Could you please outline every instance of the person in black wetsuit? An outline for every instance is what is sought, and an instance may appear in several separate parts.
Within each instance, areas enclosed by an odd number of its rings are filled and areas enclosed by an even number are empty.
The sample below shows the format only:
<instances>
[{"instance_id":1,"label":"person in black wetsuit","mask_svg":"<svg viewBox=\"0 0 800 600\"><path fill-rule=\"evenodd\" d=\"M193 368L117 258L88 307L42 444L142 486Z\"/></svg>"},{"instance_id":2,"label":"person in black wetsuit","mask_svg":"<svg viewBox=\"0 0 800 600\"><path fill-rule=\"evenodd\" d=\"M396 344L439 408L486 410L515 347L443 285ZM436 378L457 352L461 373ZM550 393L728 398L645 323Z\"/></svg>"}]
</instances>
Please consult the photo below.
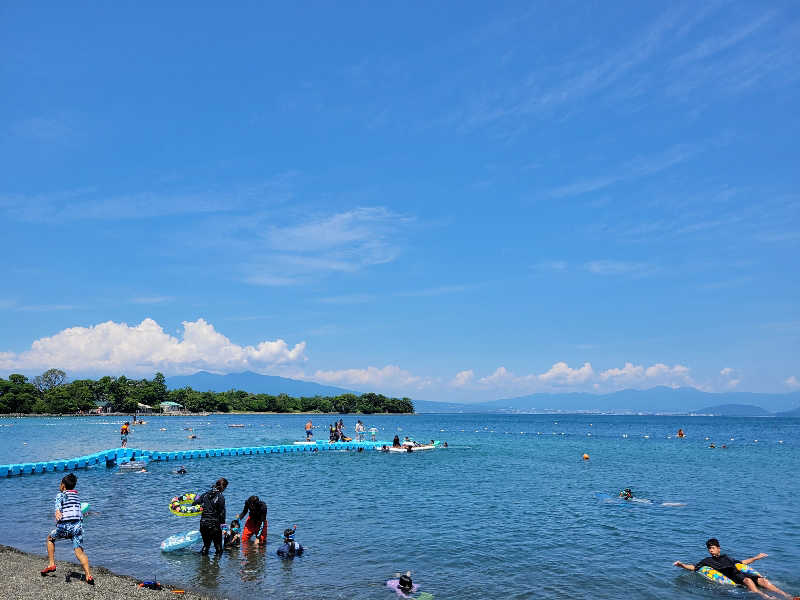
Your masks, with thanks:
<instances>
[{"instance_id":1,"label":"person in black wetsuit","mask_svg":"<svg viewBox=\"0 0 800 600\"><path fill-rule=\"evenodd\" d=\"M200 522L200 531L203 541L202 554L207 554L213 541L216 554L223 550L221 525L226 523L226 516L225 499L222 493L227 488L228 482L225 478L220 478L211 489L197 498L195 502L203 507Z\"/></svg>"},{"instance_id":2,"label":"person in black wetsuit","mask_svg":"<svg viewBox=\"0 0 800 600\"><path fill-rule=\"evenodd\" d=\"M721 554L720 542L715 538L710 538L706 543L710 556L693 565L676 561L673 565L692 571L697 570L704 566L708 566L724 575L739 585L743 585L750 591L758 594L765 598L773 598L758 588L760 587L778 593L787 598L793 597L775 586L764 577L740 572L736 567L736 562L748 565L757 560L767 557L766 553L761 553L753 557L744 560L738 561L725 554Z\"/></svg>"}]
</instances>

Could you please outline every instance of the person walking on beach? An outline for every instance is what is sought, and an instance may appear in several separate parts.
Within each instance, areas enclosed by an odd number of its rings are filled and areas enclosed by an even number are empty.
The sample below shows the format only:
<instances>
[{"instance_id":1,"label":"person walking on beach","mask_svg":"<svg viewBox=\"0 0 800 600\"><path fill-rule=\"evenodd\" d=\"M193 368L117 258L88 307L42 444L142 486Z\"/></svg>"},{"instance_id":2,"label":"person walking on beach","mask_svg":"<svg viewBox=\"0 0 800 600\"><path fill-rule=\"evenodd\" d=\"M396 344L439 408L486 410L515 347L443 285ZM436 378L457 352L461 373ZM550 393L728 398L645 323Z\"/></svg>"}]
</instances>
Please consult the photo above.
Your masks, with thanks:
<instances>
[{"instance_id":1,"label":"person walking on beach","mask_svg":"<svg viewBox=\"0 0 800 600\"><path fill-rule=\"evenodd\" d=\"M121 447L124 448L127 446L128 436L130 432L130 426L128 421L125 421L120 430L121 440Z\"/></svg>"},{"instance_id":2,"label":"person walking on beach","mask_svg":"<svg viewBox=\"0 0 800 600\"><path fill-rule=\"evenodd\" d=\"M756 593L765 598L774 598L759 589L761 587L780 594L787 599L793 597L768 581L765 577L751 574L743 573L736 568L736 562L748 565L753 562L768 557L764 552L753 557L740 561L733 559L725 554L721 554L720 542L715 538L711 538L705 543L710 555L696 564L686 564L680 561L675 561L673 565L687 570L694 571L706 566L719 572L733 581L738 585L742 585L752 592Z\"/></svg>"},{"instance_id":3,"label":"person walking on beach","mask_svg":"<svg viewBox=\"0 0 800 600\"><path fill-rule=\"evenodd\" d=\"M246 500L242 511L237 517L240 521L250 512L243 530L241 539L243 543L247 543L252 536L256 535L256 541L262 545L266 543L266 538L268 529L267 512L267 507L266 503L260 500L258 496L253 495Z\"/></svg>"},{"instance_id":4,"label":"person walking on beach","mask_svg":"<svg viewBox=\"0 0 800 600\"><path fill-rule=\"evenodd\" d=\"M313 437L313 424L311 419L309 419L305 425L306 441L310 441Z\"/></svg>"},{"instance_id":5,"label":"person walking on beach","mask_svg":"<svg viewBox=\"0 0 800 600\"><path fill-rule=\"evenodd\" d=\"M83 549L83 535L81 506L78 493L75 489L77 478L72 472L62 478L58 493L55 499L55 512L56 528L51 531L46 540L49 565L41 571L41 575L45 576L49 573L56 571L55 558L55 541L59 539L72 539L74 553L84 570L86 582L91 585L95 585L90 569L88 558Z\"/></svg>"},{"instance_id":6,"label":"person walking on beach","mask_svg":"<svg viewBox=\"0 0 800 600\"><path fill-rule=\"evenodd\" d=\"M203 507L200 522L200 531L203 541L203 547L200 554L207 555L211 544L213 541L216 553L220 553L223 549L222 540L222 524L226 523L226 515L225 500L223 493L229 484L226 478L219 478L210 490L201 495L195 502Z\"/></svg>"}]
</instances>

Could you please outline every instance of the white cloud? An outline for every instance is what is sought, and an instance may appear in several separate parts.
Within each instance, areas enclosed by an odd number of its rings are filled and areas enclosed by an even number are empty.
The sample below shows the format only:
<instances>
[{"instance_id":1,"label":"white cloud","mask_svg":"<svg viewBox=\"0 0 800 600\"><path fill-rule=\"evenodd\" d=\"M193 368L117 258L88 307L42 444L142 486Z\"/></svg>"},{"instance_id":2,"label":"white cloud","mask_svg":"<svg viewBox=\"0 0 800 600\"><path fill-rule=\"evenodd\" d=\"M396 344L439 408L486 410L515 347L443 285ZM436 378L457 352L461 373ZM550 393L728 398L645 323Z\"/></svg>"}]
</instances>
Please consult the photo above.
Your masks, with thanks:
<instances>
[{"instance_id":1,"label":"white cloud","mask_svg":"<svg viewBox=\"0 0 800 600\"><path fill-rule=\"evenodd\" d=\"M461 371L457 373L451 382L451 386L456 387L463 387L469 384L473 381L475 375L472 369L468 370Z\"/></svg>"},{"instance_id":2,"label":"white cloud","mask_svg":"<svg viewBox=\"0 0 800 600\"><path fill-rule=\"evenodd\" d=\"M792 375L786 379L784 383L788 386L792 388L796 388L800 387L800 381L796 376Z\"/></svg>"},{"instance_id":3,"label":"white cloud","mask_svg":"<svg viewBox=\"0 0 800 600\"><path fill-rule=\"evenodd\" d=\"M264 226L260 218L247 225L255 234L257 239L249 244L247 252L253 257L247 267L246 281L257 285L280 286L297 284L328 273L354 272L366 267L391 262L399 255L400 228L410 222L410 218L396 214L382 207L362 207L345 212L313 219L297 225L285 226Z\"/></svg>"},{"instance_id":4,"label":"white cloud","mask_svg":"<svg viewBox=\"0 0 800 600\"><path fill-rule=\"evenodd\" d=\"M561 361L553 364L546 372L521 375L517 375L502 366L489 375L476 379L472 370L459 372L451 382L451 386L469 389L490 390L507 393L518 393L522 394L567 388L578 390L608 391L628 387L651 387L659 385L678 387L683 385L696 386L691 377L689 369L682 365L669 366L660 362L649 366L627 363L621 367L608 369L598 373L589 362L574 368L569 366L566 362Z\"/></svg>"},{"instance_id":5,"label":"white cloud","mask_svg":"<svg viewBox=\"0 0 800 600\"><path fill-rule=\"evenodd\" d=\"M307 378L332 384L358 386L368 386L390 388L400 388L410 386L418 388L425 387L430 384L430 380L413 374L394 365L388 365L382 368L370 366L364 369L324 370L318 370Z\"/></svg>"},{"instance_id":6,"label":"white cloud","mask_svg":"<svg viewBox=\"0 0 800 600\"><path fill-rule=\"evenodd\" d=\"M725 367L720 371L720 375L725 378L724 385L729 389L737 387L741 381L737 376L735 369L729 367Z\"/></svg>"},{"instance_id":7,"label":"white cloud","mask_svg":"<svg viewBox=\"0 0 800 600\"><path fill-rule=\"evenodd\" d=\"M491 375L478 379L481 384L495 385L513 381L514 377L512 373L502 366L499 366Z\"/></svg>"},{"instance_id":8,"label":"white cloud","mask_svg":"<svg viewBox=\"0 0 800 600\"><path fill-rule=\"evenodd\" d=\"M253 346L241 346L233 343L202 318L194 322L184 321L182 340L167 334L159 324L148 317L135 327L111 321L88 327L74 327L66 329L50 337L41 338L33 342L30 350L18 354L11 352L0 353L0 368L7 370L45 369L55 367L74 372L133 373L150 373L159 370L169 374L190 373L202 369L213 371L228 372L245 369L262 370L268 367L305 361L305 342L301 342L290 348L284 340L263 341Z\"/></svg>"},{"instance_id":9,"label":"white cloud","mask_svg":"<svg viewBox=\"0 0 800 600\"><path fill-rule=\"evenodd\" d=\"M145 297L140 297L132 298L131 302L135 304L159 304L171 302L174 298L170 296L147 296Z\"/></svg>"},{"instance_id":10,"label":"white cloud","mask_svg":"<svg viewBox=\"0 0 800 600\"><path fill-rule=\"evenodd\" d=\"M607 260L588 261L585 265L586 270L597 275L643 275L655 270L645 263L627 261Z\"/></svg>"},{"instance_id":11,"label":"white cloud","mask_svg":"<svg viewBox=\"0 0 800 600\"><path fill-rule=\"evenodd\" d=\"M587 362L581 367L577 369L572 369L564 362L557 362L548 371L542 374L538 375L540 381L557 384L566 384L571 385L584 383L589 380L595 375L591 364Z\"/></svg>"}]
</instances>

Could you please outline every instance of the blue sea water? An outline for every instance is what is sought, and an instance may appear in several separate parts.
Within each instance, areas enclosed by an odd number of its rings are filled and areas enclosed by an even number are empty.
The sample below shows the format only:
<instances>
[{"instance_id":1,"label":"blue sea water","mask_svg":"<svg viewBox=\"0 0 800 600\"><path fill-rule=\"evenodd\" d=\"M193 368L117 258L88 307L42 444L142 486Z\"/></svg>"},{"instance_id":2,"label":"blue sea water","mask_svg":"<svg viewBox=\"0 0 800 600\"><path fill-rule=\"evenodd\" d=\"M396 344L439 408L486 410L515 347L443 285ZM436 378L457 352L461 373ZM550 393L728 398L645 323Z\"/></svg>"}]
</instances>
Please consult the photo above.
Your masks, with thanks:
<instances>
[{"instance_id":1,"label":"blue sea water","mask_svg":"<svg viewBox=\"0 0 800 600\"><path fill-rule=\"evenodd\" d=\"M367 426L379 427L379 438L390 439L396 434L447 440L450 448L411 455L343 452L226 457L184 461L188 475L173 474L178 463L151 463L149 472L118 474L103 467L77 471L80 496L93 507L85 522L85 545L92 563L144 579L157 579L226 598L394 600L384 581L408 569L422 589L440 599L533 598L679 598L718 599L746 597L742 589L725 589L671 565L676 559L691 563L705 556L704 540L719 537L725 552L740 559L765 551L770 556L753 565L786 591L800 595L800 481L800 419L563 415L431 415L362 417ZM197 527L197 519L173 516L168 510L170 497L188 491L204 491L221 475L231 481L226 494L229 518L255 493L269 504L270 535L266 549L232 550L215 559L200 556L195 549L163 555L158 549L161 539ZM152 417L130 435L129 447L162 450L285 443L302 438L306 415L227 415L206 417ZM119 446L120 418L0 418L0 464L70 457ZM62 472L0 479L1 543L44 554L44 539L52 524L52 503ZM281 530L294 525L307 554L290 562L275 556ZM596 493L614 495L625 486L653 504L602 501ZM330 415L316 415L317 436L326 437ZM69 543L58 543L58 558L73 559ZM352 433L356 418L344 415L346 430ZM674 437L679 426L688 434L683 440ZM198 439L190 440L184 427L191 427Z\"/></svg>"}]
</instances>

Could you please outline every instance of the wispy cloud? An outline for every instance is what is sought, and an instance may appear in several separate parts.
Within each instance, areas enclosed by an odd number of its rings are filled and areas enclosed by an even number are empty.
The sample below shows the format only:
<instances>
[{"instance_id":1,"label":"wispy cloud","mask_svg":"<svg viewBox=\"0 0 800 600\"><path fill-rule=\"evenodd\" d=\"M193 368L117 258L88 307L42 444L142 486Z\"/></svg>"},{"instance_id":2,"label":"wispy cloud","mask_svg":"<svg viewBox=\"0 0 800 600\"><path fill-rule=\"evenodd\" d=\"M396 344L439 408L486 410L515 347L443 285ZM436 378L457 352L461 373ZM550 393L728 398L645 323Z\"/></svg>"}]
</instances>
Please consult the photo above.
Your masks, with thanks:
<instances>
[{"instance_id":1,"label":"wispy cloud","mask_svg":"<svg viewBox=\"0 0 800 600\"><path fill-rule=\"evenodd\" d=\"M660 154L649 157L640 157L632 160L607 174L591 179L585 179L550 190L550 197L561 198L580 195L600 190L618 183L653 175L685 162L697 155L702 150L700 145L679 145L671 148Z\"/></svg>"},{"instance_id":2,"label":"wispy cloud","mask_svg":"<svg viewBox=\"0 0 800 600\"><path fill-rule=\"evenodd\" d=\"M255 184L240 185L229 188L173 191L148 191L125 194L105 193L101 188L89 187L55 193L32 195L18 195L0 194L0 212L4 212L11 218L22 221L51 223L87 220L111 221L143 219L193 214L232 213L281 203L291 198L293 181L296 176L296 172L285 172Z\"/></svg>"},{"instance_id":3,"label":"wispy cloud","mask_svg":"<svg viewBox=\"0 0 800 600\"><path fill-rule=\"evenodd\" d=\"M374 300L376 296L369 294L350 294L348 295L333 296L320 298L316 301L326 304L339 304L343 305L368 303Z\"/></svg>"},{"instance_id":4,"label":"wispy cloud","mask_svg":"<svg viewBox=\"0 0 800 600\"><path fill-rule=\"evenodd\" d=\"M401 291L395 293L392 295L399 297L430 297L460 293L472 290L479 286L476 285L446 285L436 287L423 289L419 290Z\"/></svg>"},{"instance_id":5,"label":"wispy cloud","mask_svg":"<svg viewBox=\"0 0 800 600\"><path fill-rule=\"evenodd\" d=\"M403 235L413 218L393 212L383 207L362 207L345 212L308 219L296 225L270 226L259 232L248 242L251 258L246 267L245 281L256 285L279 286L303 283L321 275L337 272L354 272L370 266L392 262L400 254ZM253 228L258 228L258 221L249 224Z\"/></svg>"},{"instance_id":6,"label":"wispy cloud","mask_svg":"<svg viewBox=\"0 0 800 600\"><path fill-rule=\"evenodd\" d=\"M596 260L585 263L584 268L591 273L598 275L616 276L623 275L635 275L639 276L651 274L657 271L658 268L646 263L630 261L608 260Z\"/></svg>"},{"instance_id":7,"label":"wispy cloud","mask_svg":"<svg viewBox=\"0 0 800 600\"><path fill-rule=\"evenodd\" d=\"M175 298L171 296L144 296L142 297L136 297L131 299L131 302L135 304L162 304L172 302Z\"/></svg>"},{"instance_id":8,"label":"wispy cloud","mask_svg":"<svg viewBox=\"0 0 800 600\"><path fill-rule=\"evenodd\" d=\"M21 312L40 312L63 311L73 310L80 307L74 305L60 304L45 304L43 305L26 305L18 306L14 309Z\"/></svg>"}]
</instances>

